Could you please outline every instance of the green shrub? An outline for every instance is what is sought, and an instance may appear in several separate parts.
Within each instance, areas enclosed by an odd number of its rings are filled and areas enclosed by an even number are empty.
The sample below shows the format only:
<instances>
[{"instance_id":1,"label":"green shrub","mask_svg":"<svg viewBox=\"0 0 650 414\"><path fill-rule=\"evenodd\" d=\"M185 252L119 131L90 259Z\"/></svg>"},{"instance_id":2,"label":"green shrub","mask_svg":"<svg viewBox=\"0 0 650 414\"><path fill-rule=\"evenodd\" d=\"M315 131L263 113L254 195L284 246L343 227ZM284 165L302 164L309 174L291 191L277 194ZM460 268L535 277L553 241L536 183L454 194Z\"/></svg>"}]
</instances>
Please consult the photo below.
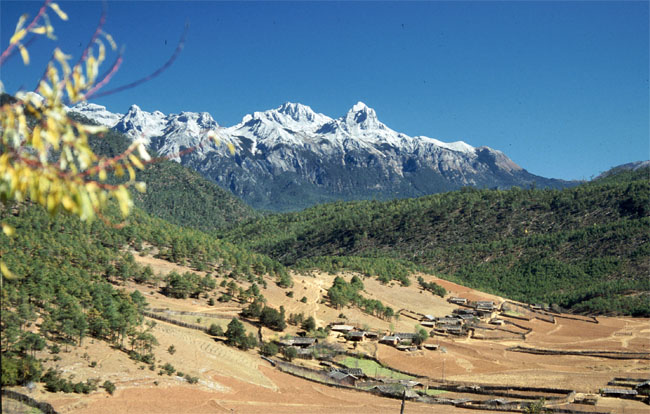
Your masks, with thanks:
<instances>
[{"instance_id":1,"label":"green shrub","mask_svg":"<svg viewBox=\"0 0 650 414\"><path fill-rule=\"evenodd\" d=\"M210 335L215 336L224 336L224 332L220 325L216 324L217 323L212 323L208 329L207 333Z\"/></svg>"},{"instance_id":2,"label":"green shrub","mask_svg":"<svg viewBox=\"0 0 650 414\"><path fill-rule=\"evenodd\" d=\"M166 363L161 367L163 372L168 375L171 376L176 370L170 363Z\"/></svg>"},{"instance_id":3,"label":"green shrub","mask_svg":"<svg viewBox=\"0 0 650 414\"><path fill-rule=\"evenodd\" d=\"M115 391L116 387L111 381L107 380L102 384L102 388L103 388L111 395L113 395L114 391Z\"/></svg>"},{"instance_id":4,"label":"green shrub","mask_svg":"<svg viewBox=\"0 0 650 414\"><path fill-rule=\"evenodd\" d=\"M278 347L275 343L271 342L266 342L264 343L263 343L260 349L260 353L265 356L270 357L274 356L275 355L279 352L279 348Z\"/></svg>"}]
</instances>

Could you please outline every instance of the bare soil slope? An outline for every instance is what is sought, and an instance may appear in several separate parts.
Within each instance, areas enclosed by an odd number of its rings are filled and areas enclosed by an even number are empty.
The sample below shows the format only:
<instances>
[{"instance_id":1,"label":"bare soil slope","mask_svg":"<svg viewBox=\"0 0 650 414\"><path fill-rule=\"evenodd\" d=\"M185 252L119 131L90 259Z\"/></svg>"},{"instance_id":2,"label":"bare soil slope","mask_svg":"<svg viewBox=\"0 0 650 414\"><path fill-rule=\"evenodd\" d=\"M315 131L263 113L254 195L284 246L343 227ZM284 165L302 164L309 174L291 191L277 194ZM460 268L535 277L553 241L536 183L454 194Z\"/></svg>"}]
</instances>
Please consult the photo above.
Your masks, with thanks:
<instances>
[{"instance_id":1,"label":"bare soil slope","mask_svg":"<svg viewBox=\"0 0 650 414\"><path fill-rule=\"evenodd\" d=\"M60 353L57 361L44 350L39 357L50 358L46 365L61 369L66 377L77 381L93 378L112 381L118 386L114 396L110 396L101 390L89 395L49 393L39 388L31 394L34 398L52 403L61 413L146 413L155 414L178 413L323 413L398 412L400 402L366 393L335 388L304 380L275 370L254 351L244 352L231 348L201 332L158 321L152 331L160 343L155 349L157 367L168 362L179 371L199 378L199 384L190 385L181 377L162 375L102 342L86 339L83 345ZM404 352L388 346L370 343L359 346L392 367L436 380L481 383L570 388L585 393L596 392L614 377L650 378L649 360L618 360L579 356L548 356L508 351L514 345L560 350L584 349L649 352L650 348L650 321L646 319L622 318L599 318L599 324L558 318L555 324L535 319L516 322L532 330L525 340L480 340L465 338L430 338L429 342L437 343L445 350ZM273 307L285 306L287 314L302 312L315 317L319 325L339 320L343 313L349 323L379 330L411 332L417 322L404 316L395 321L386 321L366 314L355 308L334 309L322 300L335 276L318 273L314 276L294 275L293 298L271 280L262 292ZM388 286L366 277L364 296L380 300L396 310L403 309L438 316L449 314L455 307L444 300L420 289L415 281L410 287ZM215 319L224 326L244 305L236 302L208 306L206 298L181 300L164 297L157 287L131 284L125 288L141 290L153 308L214 314L214 318L203 318L202 323ZM611 412L647 413L647 406L637 402L601 398L596 408ZM424 277L442 284L454 296L462 296L474 300L493 300L499 304L502 299L431 277ZM155 258L135 256L138 262L151 265L155 273L164 275L172 270L183 272L190 270ZM442 412L471 412L453 407L407 403L407 413ZM280 335L264 329L265 338ZM255 326L246 324L248 331L258 333ZM166 350L173 344L177 351L172 355ZM219 287L212 297L220 295L225 289ZM343 343L343 339L331 335L331 340ZM185 320L195 322L196 317L189 315Z\"/></svg>"}]
</instances>

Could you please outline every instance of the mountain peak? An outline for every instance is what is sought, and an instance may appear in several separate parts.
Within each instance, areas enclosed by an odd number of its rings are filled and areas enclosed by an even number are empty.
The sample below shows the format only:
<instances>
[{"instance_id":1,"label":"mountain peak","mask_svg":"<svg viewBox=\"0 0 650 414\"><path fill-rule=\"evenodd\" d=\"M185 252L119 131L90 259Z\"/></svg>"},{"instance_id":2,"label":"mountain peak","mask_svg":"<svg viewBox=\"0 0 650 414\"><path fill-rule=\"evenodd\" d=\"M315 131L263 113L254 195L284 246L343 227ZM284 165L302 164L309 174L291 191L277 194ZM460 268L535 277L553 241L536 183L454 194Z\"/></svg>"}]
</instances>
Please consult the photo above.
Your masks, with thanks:
<instances>
[{"instance_id":1,"label":"mountain peak","mask_svg":"<svg viewBox=\"0 0 650 414\"><path fill-rule=\"evenodd\" d=\"M279 112L283 114L288 115L292 118L297 121L306 118L311 121L314 117L315 113L311 108L305 105L299 103L287 102L281 105L277 110Z\"/></svg>"},{"instance_id":2,"label":"mountain peak","mask_svg":"<svg viewBox=\"0 0 650 414\"><path fill-rule=\"evenodd\" d=\"M137 105L136 104L132 104L129 108L127 112L128 113L137 113L142 112L141 108Z\"/></svg>"},{"instance_id":3,"label":"mountain peak","mask_svg":"<svg viewBox=\"0 0 650 414\"><path fill-rule=\"evenodd\" d=\"M350 111L355 112L357 112L372 109L367 106L366 104L361 101L358 101L351 109Z\"/></svg>"},{"instance_id":4,"label":"mountain peak","mask_svg":"<svg viewBox=\"0 0 650 414\"><path fill-rule=\"evenodd\" d=\"M67 109L71 112L75 112L79 113L101 125L113 128L122 118L121 114L112 113L106 109L106 107L85 101L83 101L78 103L71 108Z\"/></svg>"},{"instance_id":5,"label":"mountain peak","mask_svg":"<svg viewBox=\"0 0 650 414\"><path fill-rule=\"evenodd\" d=\"M299 103L287 102L276 108L262 112L255 112L244 116L241 123L233 128L238 128L242 127L249 128L262 128L267 131L276 130L281 136L288 132L279 131L287 129L296 132L298 131L303 132L312 131L331 120L330 118L322 114L314 112L310 107Z\"/></svg>"},{"instance_id":6,"label":"mountain peak","mask_svg":"<svg viewBox=\"0 0 650 414\"><path fill-rule=\"evenodd\" d=\"M364 103L359 101L349 110L345 117L345 123L349 126L354 128L358 126L359 128L364 130L371 129L383 129L385 128L383 124L379 122L375 111Z\"/></svg>"}]
</instances>

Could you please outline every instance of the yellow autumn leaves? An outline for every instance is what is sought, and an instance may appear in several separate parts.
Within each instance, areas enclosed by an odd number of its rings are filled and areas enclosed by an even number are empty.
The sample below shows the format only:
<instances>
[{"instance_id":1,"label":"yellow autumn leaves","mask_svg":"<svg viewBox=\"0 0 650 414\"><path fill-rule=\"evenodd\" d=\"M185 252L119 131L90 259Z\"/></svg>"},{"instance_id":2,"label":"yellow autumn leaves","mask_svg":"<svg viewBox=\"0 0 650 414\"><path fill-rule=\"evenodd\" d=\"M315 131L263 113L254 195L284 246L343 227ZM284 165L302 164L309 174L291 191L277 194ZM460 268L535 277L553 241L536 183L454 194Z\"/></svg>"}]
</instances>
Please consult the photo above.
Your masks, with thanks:
<instances>
[{"instance_id":1,"label":"yellow autumn leaves","mask_svg":"<svg viewBox=\"0 0 650 414\"><path fill-rule=\"evenodd\" d=\"M136 141L123 153L113 158L102 158L94 154L88 143L88 135L107 132L105 127L83 125L68 118L65 104L73 104L83 100L95 90L99 68L106 58L104 39L115 49L115 44L110 36L100 32L76 64L70 66L71 57L56 49L37 90L38 94L17 92L15 101L5 102L0 109L0 199L5 202L30 200L43 206L52 214L62 210L78 216L82 220L93 220L110 198L115 199L123 216L129 215L133 203L127 187L133 186L140 191L145 191L145 184L136 182L135 169L142 169L150 159L142 142ZM17 48L25 64L29 64L29 54L23 42L29 35L45 35L54 39L53 29L45 11L48 7L62 19L66 20L67 16L56 3L46 1L36 17L25 27L28 16L21 16L8 46L0 58L0 65ZM128 174L129 180L122 184L106 184L107 171L112 171L119 177ZM12 237L15 230L5 223L1 223L4 236ZM11 277L11 272L0 259L0 272L6 277Z\"/></svg>"}]
</instances>

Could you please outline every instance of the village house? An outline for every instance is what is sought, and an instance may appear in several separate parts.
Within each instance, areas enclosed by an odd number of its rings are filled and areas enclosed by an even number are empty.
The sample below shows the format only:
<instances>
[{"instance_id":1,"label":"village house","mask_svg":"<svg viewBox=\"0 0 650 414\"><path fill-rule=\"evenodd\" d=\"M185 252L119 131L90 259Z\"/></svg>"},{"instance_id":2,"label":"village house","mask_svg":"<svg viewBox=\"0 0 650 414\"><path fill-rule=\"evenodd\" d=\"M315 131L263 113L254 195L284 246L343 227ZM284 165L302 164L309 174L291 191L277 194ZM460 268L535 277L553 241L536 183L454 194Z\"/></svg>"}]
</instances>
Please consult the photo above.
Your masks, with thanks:
<instances>
[{"instance_id":1,"label":"village house","mask_svg":"<svg viewBox=\"0 0 650 414\"><path fill-rule=\"evenodd\" d=\"M297 347L306 348L314 345L318 343L318 339L310 337L294 337L293 339L293 343L292 345Z\"/></svg>"},{"instance_id":2,"label":"village house","mask_svg":"<svg viewBox=\"0 0 650 414\"><path fill-rule=\"evenodd\" d=\"M495 310L495 303L492 301L478 301L476 302L475 303L475 309L478 311L490 311L490 312Z\"/></svg>"},{"instance_id":3,"label":"village house","mask_svg":"<svg viewBox=\"0 0 650 414\"><path fill-rule=\"evenodd\" d=\"M313 349L315 348L307 347L309 348L292 347L297 350L296 355L296 357L302 359L310 359L314 358L314 354Z\"/></svg>"},{"instance_id":4,"label":"village house","mask_svg":"<svg viewBox=\"0 0 650 414\"><path fill-rule=\"evenodd\" d=\"M365 337L368 339L374 340L378 340L380 335L379 333L370 331L365 331Z\"/></svg>"},{"instance_id":5,"label":"village house","mask_svg":"<svg viewBox=\"0 0 650 414\"><path fill-rule=\"evenodd\" d=\"M461 308L457 308L459 309L454 309L452 313L457 316L460 317L464 315L468 315L473 316L477 314L477 312L473 309Z\"/></svg>"},{"instance_id":6,"label":"village house","mask_svg":"<svg viewBox=\"0 0 650 414\"><path fill-rule=\"evenodd\" d=\"M395 335L384 335L379 341L379 343L388 345L395 346L401 341L400 337Z\"/></svg>"},{"instance_id":7,"label":"village house","mask_svg":"<svg viewBox=\"0 0 650 414\"><path fill-rule=\"evenodd\" d=\"M308 337L293 337L291 338L283 339L275 341L282 346L290 346L302 348L306 348L314 345L319 342L316 338Z\"/></svg>"},{"instance_id":8,"label":"village house","mask_svg":"<svg viewBox=\"0 0 650 414\"><path fill-rule=\"evenodd\" d=\"M639 392L643 391L647 393L649 390L650 392L650 380L646 380L640 383L635 386L635 390L636 390Z\"/></svg>"},{"instance_id":9,"label":"village house","mask_svg":"<svg viewBox=\"0 0 650 414\"><path fill-rule=\"evenodd\" d=\"M345 335L346 340L352 341L356 341L360 342L364 340L366 336L366 332L362 331L352 331L354 332L349 332Z\"/></svg>"},{"instance_id":10,"label":"village house","mask_svg":"<svg viewBox=\"0 0 650 414\"><path fill-rule=\"evenodd\" d=\"M359 378L353 375L339 371L333 371L329 373L329 377L334 380L341 384L352 386L354 386L356 382L360 379Z\"/></svg>"},{"instance_id":11,"label":"village house","mask_svg":"<svg viewBox=\"0 0 650 414\"><path fill-rule=\"evenodd\" d=\"M475 303L475 308L477 313L479 317L484 318L492 318L496 316L495 314L496 308L494 302L490 301L479 301Z\"/></svg>"},{"instance_id":12,"label":"village house","mask_svg":"<svg viewBox=\"0 0 650 414\"><path fill-rule=\"evenodd\" d=\"M441 324L436 326L436 327L433 332L432 330L432 335L438 333L446 334L461 335L465 334L466 331L462 325L452 324Z\"/></svg>"},{"instance_id":13,"label":"village house","mask_svg":"<svg viewBox=\"0 0 650 414\"><path fill-rule=\"evenodd\" d=\"M448 300L448 302L455 304L462 305L466 305L468 304L468 300L466 298L456 297L450 297Z\"/></svg>"},{"instance_id":14,"label":"village house","mask_svg":"<svg viewBox=\"0 0 650 414\"><path fill-rule=\"evenodd\" d=\"M436 326L441 325L462 325L463 320L457 317L446 317L442 318L438 318L436 322Z\"/></svg>"},{"instance_id":15,"label":"village house","mask_svg":"<svg viewBox=\"0 0 650 414\"><path fill-rule=\"evenodd\" d=\"M621 389L609 388L605 388L600 391L601 395L605 397L624 398L634 399L638 395L638 391L633 389Z\"/></svg>"},{"instance_id":16,"label":"village house","mask_svg":"<svg viewBox=\"0 0 650 414\"><path fill-rule=\"evenodd\" d=\"M456 326L451 326L447 328L446 332L453 335L457 335L459 336L464 335L468 332L463 328L465 327L458 325L454 325Z\"/></svg>"},{"instance_id":17,"label":"village house","mask_svg":"<svg viewBox=\"0 0 650 414\"><path fill-rule=\"evenodd\" d=\"M394 337L395 336L399 337L400 341L404 341L407 340L411 341L415 339L417 335L416 333L412 332L408 332L406 333L394 333Z\"/></svg>"},{"instance_id":18,"label":"village house","mask_svg":"<svg viewBox=\"0 0 650 414\"><path fill-rule=\"evenodd\" d=\"M403 396L407 399L416 399L420 397L414 390L404 387L400 385L390 384L384 385L378 385L370 389L370 391L374 391L380 393L378 394L387 395L399 398Z\"/></svg>"},{"instance_id":19,"label":"village house","mask_svg":"<svg viewBox=\"0 0 650 414\"><path fill-rule=\"evenodd\" d=\"M355 330L354 326L339 324L333 324L335 325L331 325L330 330L333 331L338 332L345 333Z\"/></svg>"}]
</instances>

